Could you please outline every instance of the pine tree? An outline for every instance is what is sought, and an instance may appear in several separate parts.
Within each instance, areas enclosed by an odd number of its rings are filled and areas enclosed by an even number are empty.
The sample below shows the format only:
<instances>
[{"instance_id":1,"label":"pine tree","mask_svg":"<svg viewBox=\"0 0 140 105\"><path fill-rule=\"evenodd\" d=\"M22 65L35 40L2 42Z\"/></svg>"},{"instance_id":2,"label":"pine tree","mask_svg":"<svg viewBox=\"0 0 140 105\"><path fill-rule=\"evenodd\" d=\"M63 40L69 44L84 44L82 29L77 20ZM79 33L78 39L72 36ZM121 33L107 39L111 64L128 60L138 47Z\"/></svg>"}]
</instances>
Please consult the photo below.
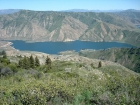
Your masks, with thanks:
<instances>
[{"instance_id":1,"label":"pine tree","mask_svg":"<svg viewBox=\"0 0 140 105\"><path fill-rule=\"evenodd\" d=\"M23 60L21 58L18 63L18 67L23 68Z\"/></svg>"},{"instance_id":2,"label":"pine tree","mask_svg":"<svg viewBox=\"0 0 140 105\"><path fill-rule=\"evenodd\" d=\"M28 69L30 65L29 58L25 56L24 55L23 64L23 68Z\"/></svg>"},{"instance_id":3,"label":"pine tree","mask_svg":"<svg viewBox=\"0 0 140 105\"><path fill-rule=\"evenodd\" d=\"M7 59L7 55L5 51L3 49L2 54L4 59Z\"/></svg>"},{"instance_id":4,"label":"pine tree","mask_svg":"<svg viewBox=\"0 0 140 105\"><path fill-rule=\"evenodd\" d=\"M0 53L3 55L6 55L6 52L4 50Z\"/></svg>"},{"instance_id":5,"label":"pine tree","mask_svg":"<svg viewBox=\"0 0 140 105\"><path fill-rule=\"evenodd\" d=\"M47 55L46 61L47 62L45 62L48 67L48 69L49 69L53 68L51 66L52 61L51 60Z\"/></svg>"},{"instance_id":6,"label":"pine tree","mask_svg":"<svg viewBox=\"0 0 140 105\"><path fill-rule=\"evenodd\" d=\"M98 65L98 68L102 67L102 62L100 61Z\"/></svg>"},{"instance_id":7,"label":"pine tree","mask_svg":"<svg viewBox=\"0 0 140 105\"><path fill-rule=\"evenodd\" d=\"M31 69L32 68L36 67L35 66L35 62L33 56L31 55L29 59Z\"/></svg>"},{"instance_id":8,"label":"pine tree","mask_svg":"<svg viewBox=\"0 0 140 105\"><path fill-rule=\"evenodd\" d=\"M35 65L36 67L40 66L40 62L37 56L35 58Z\"/></svg>"}]
</instances>

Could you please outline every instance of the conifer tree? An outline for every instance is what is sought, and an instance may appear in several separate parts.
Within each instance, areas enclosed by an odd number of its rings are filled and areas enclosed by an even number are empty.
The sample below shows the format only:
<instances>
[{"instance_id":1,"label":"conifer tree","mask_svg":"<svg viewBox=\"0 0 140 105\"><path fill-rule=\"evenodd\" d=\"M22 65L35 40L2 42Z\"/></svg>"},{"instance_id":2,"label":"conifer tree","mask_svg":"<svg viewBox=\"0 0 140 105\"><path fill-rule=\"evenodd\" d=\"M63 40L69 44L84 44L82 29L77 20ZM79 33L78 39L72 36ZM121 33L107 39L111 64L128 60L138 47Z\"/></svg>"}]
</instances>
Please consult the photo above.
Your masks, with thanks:
<instances>
[{"instance_id":1,"label":"conifer tree","mask_svg":"<svg viewBox=\"0 0 140 105\"><path fill-rule=\"evenodd\" d=\"M7 59L7 55L5 51L3 49L2 54L4 59Z\"/></svg>"},{"instance_id":2,"label":"conifer tree","mask_svg":"<svg viewBox=\"0 0 140 105\"><path fill-rule=\"evenodd\" d=\"M4 50L0 53L2 53L2 55L6 55L6 52Z\"/></svg>"},{"instance_id":3,"label":"conifer tree","mask_svg":"<svg viewBox=\"0 0 140 105\"><path fill-rule=\"evenodd\" d=\"M35 67L35 62L33 56L31 55L29 59L30 67L33 68Z\"/></svg>"},{"instance_id":4,"label":"conifer tree","mask_svg":"<svg viewBox=\"0 0 140 105\"><path fill-rule=\"evenodd\" d=\"M21 68L23 68L23 60L21 58L18 63L18 66Z\"/></svg>"},{"instance_id":5,"label":"conifer tree","mask_svg":"<svg viewBox=\"0 0 140 105\"><path fill-rule=\"evenodd\" d=\"M28 69L30 65L29 58L25 56L24 55L23 64L23 68Z\"/></svg>"},{"instance_id":6,"label":"conifer tree","mask_svg":"<svg viewBox=\"0 0 140 105\"><path fill-rule=\"evenodd\" d=\"M35 65L36 67L40 66L40 62L37 56L35 58Z\"/></svg>"},{"instance_id":7,"label":"conifer tree","mask_svg":"<svg viewBox=\"0 0 140 105\"><path fill-rule=\"evenodd\" d=\"M53 68L51 66L52 61L51 60L47 55L46 61L47 62L45 62L48 67L48 69L49 69Z\"/></svg>"},{"instance_id":8,"label":"conifer tree","mask_svg":"<svg viewBox=\"0 0 140 105\"><path fill-rule=\"evenodd\" d=\"M98 68L102 67L102 62L100 61L98 65Z\"/></svg>"}]
</instances>

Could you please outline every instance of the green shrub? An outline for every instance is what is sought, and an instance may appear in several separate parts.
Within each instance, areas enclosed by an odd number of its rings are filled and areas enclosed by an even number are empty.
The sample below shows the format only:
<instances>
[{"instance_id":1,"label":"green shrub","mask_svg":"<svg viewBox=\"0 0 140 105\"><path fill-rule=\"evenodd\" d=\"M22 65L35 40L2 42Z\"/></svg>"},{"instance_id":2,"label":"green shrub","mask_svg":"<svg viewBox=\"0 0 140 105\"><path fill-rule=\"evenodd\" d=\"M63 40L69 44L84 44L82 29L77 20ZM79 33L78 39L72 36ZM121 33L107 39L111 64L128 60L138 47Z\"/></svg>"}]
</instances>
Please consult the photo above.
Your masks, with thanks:
<instances>
[{"instance_id":1,"label":"green shrub","mask_svg":"<svg viewBox=\"0 0 140 105\"><path fill-rule=\"evenodd\" d=\"M0 74L1 75L7 76L13 74L13 72L9 67L5 67L1 69Z\"/></svg>"},{"instance_id":2,"label":"green shrub","mask_svg":"<svg viewBox=\"0 0 140 105\"><path fill-rule=\"evenodd\" d=\"M13 63L11 63L11 64L7 66L15 73L18 71L17 65Z\"/></svg>"},{"instance_id":3,"label":"green shrub","mask_svg":"<svg viewBox=\"0 0 140 105\"><path fill-rule=\"evenodd\" d=\"M93 69L95 69L96 68L92 62L91 64L90 64Z\"/></svg>"},{"instance_id":4,"label":"green shrub","mask_svg":"<svg viewBox=\"0 0 140 105\"><path fill-rule=\"evenodd\" d=\"M102 62L100 61L98 65L98 68L102 67Z\"/></svg>"},{"instance_id":5,"label":"green shrub","mask_svg":"<svg viewBox=\"0 0 140 105\"><path fill-rule=\"evenodd\" d=\"M37 79L43 78L44 77L44 73L42 72L36 72L38 73L34 74L34 77Z\"/></svg>"}]
</instances>

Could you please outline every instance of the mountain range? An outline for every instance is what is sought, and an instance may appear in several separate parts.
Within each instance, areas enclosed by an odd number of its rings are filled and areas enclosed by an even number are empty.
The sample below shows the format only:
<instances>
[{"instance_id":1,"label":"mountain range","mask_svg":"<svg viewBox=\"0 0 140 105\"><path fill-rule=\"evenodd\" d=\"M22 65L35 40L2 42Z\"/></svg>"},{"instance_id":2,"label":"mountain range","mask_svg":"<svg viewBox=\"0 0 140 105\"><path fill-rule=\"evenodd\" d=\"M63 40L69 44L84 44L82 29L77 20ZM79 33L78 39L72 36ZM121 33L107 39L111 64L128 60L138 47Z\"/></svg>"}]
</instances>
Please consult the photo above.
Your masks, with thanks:
<instances>
[{"instance_id":1,"label":"mountain range","mask_svg":"<svg viewBox=\"0 0 140 105\"><path fill-rule=\"evenodd\" d=\"M119 12L124 10L93 10L81 9L72 9L68 10L62 10L65 12Z\"/></svg>"},{"instance_id":2,"label":"mountain range","mask_svg":"<svg viewBox=\"0 0 140 105\"><path fill-rule=\"evenodd\" d=\"M3 14L11 14L17 12L21 11L19 10L21 9L3 9L1 10L0 11L0 15Z\"/></svg>"},{"instance_id":3,"label":"mountain range","mask_svg":"<svg viewBox=\"0 0 140 105\"><path fill-rule=\"evenodd\" d=\"M0 39L9 40L15 40L38 41L70 41L77 40L92 41L96 42L103 41L112 41L128 43L135 46L140 47L140 29L136 26L140 25L140 12L137 10L129 10L118 12L110 12L112 13L102 12L98 13L94 12L66 12L62 11L58 12L54 11L35 11L25 10L21 10L10 14L6 14L0 15Z\"/></svg>"}]
</instances>

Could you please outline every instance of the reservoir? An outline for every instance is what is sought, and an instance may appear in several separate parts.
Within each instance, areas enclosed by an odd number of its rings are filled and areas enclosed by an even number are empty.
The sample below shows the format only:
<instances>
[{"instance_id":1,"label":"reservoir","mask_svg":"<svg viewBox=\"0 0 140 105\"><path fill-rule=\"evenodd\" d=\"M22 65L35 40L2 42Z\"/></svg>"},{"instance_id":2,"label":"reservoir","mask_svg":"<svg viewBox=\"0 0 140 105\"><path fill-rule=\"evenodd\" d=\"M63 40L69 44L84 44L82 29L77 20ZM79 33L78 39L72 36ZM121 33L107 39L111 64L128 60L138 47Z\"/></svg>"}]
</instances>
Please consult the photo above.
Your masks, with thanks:
<instances>
[{"instance_id":1,"label":"reservoir","mask_svg":"<svg viewBox=\"0 0 140 105\"><path fill-rule=\"evenodd\" d=\"M23 51L35 51L42 52L50 54L59 54L59 52L64 51L71 50L75 50L77 52L84 49L96 49L94 50L106 49L115 47L118 48L123 48L127 47L127 48L131 47L135 47L133 46L125 43L111 42L95 42L83 41L79 41L63 42L40 42L28 43L24 41L18 40L14 40L16 41L9 41L13 43L12 46L13 47L16 49Z\"/></svg>"}]
</instances>

